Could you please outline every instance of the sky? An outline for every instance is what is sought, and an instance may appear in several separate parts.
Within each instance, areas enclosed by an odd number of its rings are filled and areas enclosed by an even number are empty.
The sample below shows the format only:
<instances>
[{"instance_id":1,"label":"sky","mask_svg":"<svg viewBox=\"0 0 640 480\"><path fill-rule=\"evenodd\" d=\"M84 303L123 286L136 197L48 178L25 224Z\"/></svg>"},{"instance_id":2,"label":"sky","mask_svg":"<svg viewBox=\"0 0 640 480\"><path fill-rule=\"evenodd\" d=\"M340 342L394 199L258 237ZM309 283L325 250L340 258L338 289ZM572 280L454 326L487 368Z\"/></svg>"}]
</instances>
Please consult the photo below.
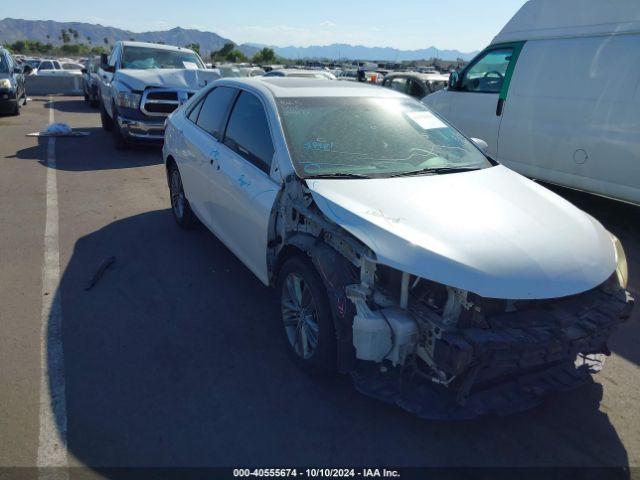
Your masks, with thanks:
<instances>
[{"instance_id":1,"label":"sky","mask_svg":"<svg viewBox=\"0 0 640 480\"><path fill-rule=\"evenodd\" d=\"M455 49L465 52L483 49L526 0L384 0L322 0L182 0L106 0L98 1L76 0L24 0L19 2L4 1L0 14L0 18L8 17L35 20L77 21L100 24L138 32L153 30L166 30L177 26L214 32L237 43L256 43L281 46L303 46L342 43L370 46L387 46L402 49L416 49L435 46L441 49Z\"/></svg>"}]
</instances>

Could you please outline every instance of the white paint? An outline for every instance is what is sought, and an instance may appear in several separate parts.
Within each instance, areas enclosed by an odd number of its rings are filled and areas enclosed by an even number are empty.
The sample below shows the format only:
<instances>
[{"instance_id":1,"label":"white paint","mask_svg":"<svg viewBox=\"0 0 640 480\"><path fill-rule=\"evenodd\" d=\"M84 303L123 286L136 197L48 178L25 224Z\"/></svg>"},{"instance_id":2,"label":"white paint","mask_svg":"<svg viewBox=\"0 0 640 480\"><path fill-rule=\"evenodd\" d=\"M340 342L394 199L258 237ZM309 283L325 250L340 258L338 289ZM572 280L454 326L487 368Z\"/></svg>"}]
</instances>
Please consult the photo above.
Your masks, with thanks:
<instances>
[{"instance_id":1,"label":"white paint","mask_svg":"<svg viewBox=\"0 0 640 480\"><path fill-rule=\"evenodd\" d=\"M481 170L454 174L364 180L334 179L314 179L307 182L317 205L327 217L344 228L372 249L378 261L404 272L491 298L516 299L555 298L583 292L602 283L616 270L615 251L610 234L595 220L549 190L502 166L495 166Z\"/></svg>"},{"instance_id":2,"label":"white paint","mask_svg":"<svg viewBox=\"0 0 640 480\"><path fill-rule=\"evenodd\" d=\"M637 127L640 120L640 87L637 67L640 61L640 3L636 0L610 0L598 2L587 0L532 0L524 5L493 41L492 45L506 41L525 41L524 45L516 62L501 116L497 116L498 94L482 93L446 89L424 98L423 102L467 135L485 140L489 144L488 154L507 166L529 177L633 203L640 205L640 134ZM585 152L581 161L576 161L573 156L578 149Z\"/></svg>"},{"instance_id":3,"label":"white paint","mask_svg":"<svg viewBox=\"0 0 640 480\"><path fill-rule=\"evenodd\" d=\"M64 365L62 338L62 315L59 286L60 280L58 199L55 151L55 138L51 136L48 140L47 159L46 197L46 218L44 240L43 280L42 288L41 341L40 351L41 356L40 408L39 415L39 437L37 467L67 467L66 432L67 427ZM49 97L49 124L54 122L53 101Z\"/></svg>"}]
</instances>

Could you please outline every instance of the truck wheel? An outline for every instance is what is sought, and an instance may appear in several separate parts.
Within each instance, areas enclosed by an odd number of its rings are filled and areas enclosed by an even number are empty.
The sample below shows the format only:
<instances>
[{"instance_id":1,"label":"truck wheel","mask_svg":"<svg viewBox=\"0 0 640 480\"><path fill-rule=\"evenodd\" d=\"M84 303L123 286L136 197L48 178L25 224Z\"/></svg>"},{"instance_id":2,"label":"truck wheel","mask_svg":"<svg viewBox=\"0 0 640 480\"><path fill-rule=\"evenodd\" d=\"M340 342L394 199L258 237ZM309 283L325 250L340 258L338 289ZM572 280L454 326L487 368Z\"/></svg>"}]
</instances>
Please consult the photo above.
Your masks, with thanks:
<instances>
[{"instance_id":1,"label":"truck wheel","mask_svg":"<svg viewBox=\"0 0 640 480\"><path fill-rule=\"evenodd\" d=\"M295 362L305 370L314 373L330 374L336 371L337 346L336 337L330 306L325 287L319 275L310 261L300 255L286 261L280 270L277 289L280 295L281 311L281 317L283 324L283 330L288 349Z\"/></svg>"},{"instance_id":2,"label":"truck wheel","mask_svg":"<svg viewBox=\"0 0 640 480\"><path fill-rule=\"evenodd\" d=\"M101 122L103 130L107 131L111 131L113 127L113 123L111 118L108 115L105 108L103 103L101 101L100 104L100 112Z\"/></svg>"},{"instance_id":3,"label":"truck wheel","mask_svg":"<svg viewBox=\"0 0 640 480\"><path fill-rule=\"evenodd\" d=\"M15 116L19 116L21 113L21 98L17 97L16 99L16 103L13 111L13 115Z\"/></svg>"},{"instance_id":4,"label":"truck wheel","mask_svg":"<svg viewBox=\"0 0 640 480\"><path fill-rule=\"evenodd\" d=\"M168 173L171 204L172 212L175 220L179 226L185 229L189 229L193 227L197 224L197 219L191 209L188 201L184 192L181 176L177 166L172 162Z\"/></svg>"},{"instance_id":5,"label":"truck wheel","mask_svg":"<svg viewBox=\"0 0 640 480\"><path fill-rule=\"evenodd\" d=\"M118 113L114 105L112 109L113 113L113 117L112 124L113 124L112 131L114 146L117 150L123 150L127 148L127 142L122 133L118 121Z\"/></svg>"}]
</instances>

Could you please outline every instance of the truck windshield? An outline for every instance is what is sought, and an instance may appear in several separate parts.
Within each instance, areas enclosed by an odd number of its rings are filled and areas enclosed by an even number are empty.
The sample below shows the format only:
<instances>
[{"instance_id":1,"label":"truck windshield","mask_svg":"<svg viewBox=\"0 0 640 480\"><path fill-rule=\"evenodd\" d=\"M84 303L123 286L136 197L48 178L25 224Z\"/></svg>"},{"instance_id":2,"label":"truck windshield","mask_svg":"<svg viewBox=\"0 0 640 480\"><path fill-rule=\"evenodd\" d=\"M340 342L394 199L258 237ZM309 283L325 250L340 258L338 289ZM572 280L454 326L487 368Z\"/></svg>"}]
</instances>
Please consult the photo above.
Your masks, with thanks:
<instances>
[{"instance_id":1,"label":"truck windshield","mask_svg":"<svg viewBox=\"0 0 640 480\"><path fill-rule=\"evenodd\" d=\"M408 98L312 97L280 98L277 103L291 157L297 173L302 179L321 176L378 178L394 176L431 174L488 168L492 165L480 151L460 133L448 125L419 102Z\"/></svg>"},{"instance_id":2,"label":"truck windshield","mask_svg":"<svg viewBox=\"0 0 640 480\"><path fill-rule=\"evenodd\" d=\"M192 52L142 47L136 47L128 46L123 48L122 64L122 68L129 69L205 69L204 65L198 56Z\"/></svg>"}]
</instances>

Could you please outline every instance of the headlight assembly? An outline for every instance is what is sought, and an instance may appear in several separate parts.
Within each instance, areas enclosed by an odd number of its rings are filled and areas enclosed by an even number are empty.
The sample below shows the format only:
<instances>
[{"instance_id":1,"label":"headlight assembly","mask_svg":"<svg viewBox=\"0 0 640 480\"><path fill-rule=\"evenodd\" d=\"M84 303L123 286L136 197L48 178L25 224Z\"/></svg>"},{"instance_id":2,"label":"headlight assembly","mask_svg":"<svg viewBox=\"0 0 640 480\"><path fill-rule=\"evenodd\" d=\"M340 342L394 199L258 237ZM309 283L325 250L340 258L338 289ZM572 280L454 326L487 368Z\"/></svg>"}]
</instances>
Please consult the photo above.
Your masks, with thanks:
<instances>
[{"instance_id":1,"label":"headlight assembly","mask_svg":"<svg viewBox=\"0 0 640 480\"><path fill-rule=\"evenodd\" d=\"M140 104L141 99L141 95L139 94L128 92L119 92L117 95L116 104L120 107L134 109L138 109Z\"/></svg>"},{"instance_id":2,"label":"headlight assembly","mask_svg":"<svg viewBox=\"0 0 640 480\"><path fill-rule=\"evenodd\" d=\"M619 239L614 235L610 233L613 243L615 252L616 266L616 275L618 279L620 286L626 289L628 282L628 266L626 256L622 245Z\"/></svg>"},{"instance_id":3,"label":"headlight assembly","mask_svg":"<svg viewBox=\"0 0 640 480\"><path fill-rule=\"evenodd\" d=\"M5 89L12 89L12 85L10 80L5 78L6 79L0 79L0 88Z\"/></svg>"}]
</instances>

